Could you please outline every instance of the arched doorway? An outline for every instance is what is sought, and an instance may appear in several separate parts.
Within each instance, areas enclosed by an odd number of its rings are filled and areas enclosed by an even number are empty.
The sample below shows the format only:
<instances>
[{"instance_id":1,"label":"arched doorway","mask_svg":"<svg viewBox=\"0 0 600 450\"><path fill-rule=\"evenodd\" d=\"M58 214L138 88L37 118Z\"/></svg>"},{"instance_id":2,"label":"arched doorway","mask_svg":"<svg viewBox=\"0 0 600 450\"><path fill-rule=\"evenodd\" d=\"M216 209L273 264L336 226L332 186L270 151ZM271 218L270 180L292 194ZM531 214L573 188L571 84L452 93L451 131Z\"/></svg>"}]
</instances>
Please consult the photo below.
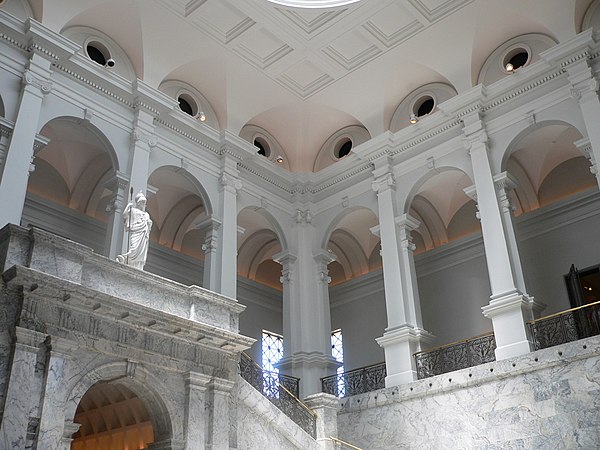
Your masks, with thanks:
<instances>
[{"instance_id":1,"label":"arched doorway","mask_svg":"<svg viewBox=\"0 0 600 450\"><path fill-rule=\"evenodd\" d=\"M74 422L81 425L79 430L73 435L71 450L132 450L145 449L155 440L154 431L150 415L143 400L124 384L116 383L98 382L87 391L80 401L75 414Z\"/></svg>"}]
</instances>

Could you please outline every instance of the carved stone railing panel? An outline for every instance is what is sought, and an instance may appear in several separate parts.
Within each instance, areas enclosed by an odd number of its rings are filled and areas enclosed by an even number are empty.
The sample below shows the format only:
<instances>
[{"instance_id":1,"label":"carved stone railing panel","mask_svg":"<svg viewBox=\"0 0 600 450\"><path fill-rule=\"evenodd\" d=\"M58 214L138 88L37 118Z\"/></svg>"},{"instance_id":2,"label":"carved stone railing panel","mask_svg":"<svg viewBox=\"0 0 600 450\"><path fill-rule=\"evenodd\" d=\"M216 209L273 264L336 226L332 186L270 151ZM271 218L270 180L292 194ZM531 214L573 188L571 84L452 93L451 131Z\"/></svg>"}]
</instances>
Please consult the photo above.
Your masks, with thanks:
<instances>
[{"instance_id":1,"label":"carved stone railing panel","mask_svg":"<svg viewBox=\"0 0 600 450\"><path fill-rule=\"evenodd\" d=\"M278 408L294 421L298 425L314 438L316 438L316 415L298 399L299 391L299 379L297 378L264 370L259 366L245 353L241 353L240 362L240 375L250 384L261 393Z\"/></svg>"},{"instance_id":2,"label":"carved stone railing panel","mask_svg":"<svg viewBox=\"0 0 600 450\"><path fill-rule=\"evenodd\" d=\"M446 345L427 351L419 352L414 355L417 369L417 377L421 379L470 367L490 362L495 361L495 355L496 343L493 333L488 334Z\"/></svg>"},{"instance_id":3,"label":"carved stone railing panel","mask_svg":"<svg viewBox=\"0 0 600 450\"><path fill-rule=\"evenodd\" d=\"M532 338L535 350L542 349L585 338L600 334L600 302L590 304L538 319L529 323Z\"/></svg>"},{"instance_id":4,"label":"carved stone railing panel","mask_svg":"<svg viewBox=\"0 0 600 450\"><path fill-rule=\"evenodd\" d=\"M326 393L340 397L346 397L364 393L384 388L385 387L386 367L384 362L377 364L322 378L321 377L322 391Z\"/></svg>"}]
</instances>

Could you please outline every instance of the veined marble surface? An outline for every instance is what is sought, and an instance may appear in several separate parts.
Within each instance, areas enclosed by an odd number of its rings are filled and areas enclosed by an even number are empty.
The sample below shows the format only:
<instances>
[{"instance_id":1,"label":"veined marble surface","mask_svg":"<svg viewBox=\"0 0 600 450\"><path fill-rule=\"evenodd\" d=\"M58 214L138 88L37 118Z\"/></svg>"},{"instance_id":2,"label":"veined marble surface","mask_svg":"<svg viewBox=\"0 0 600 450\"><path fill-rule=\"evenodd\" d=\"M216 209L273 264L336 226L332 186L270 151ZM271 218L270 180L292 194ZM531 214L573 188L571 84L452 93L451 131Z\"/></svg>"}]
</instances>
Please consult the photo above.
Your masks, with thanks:
<instances>
[{"instance_id":1,"label":"veined marble surface","mask_svg":"<svg viewBox=\"0 0 600 450\"><path fill-rule=\"evenodd\" d=\"M509 449L579 449L590 450L600 448L600 335L590 338L535 352L516 358L487 364L414 382L406 385L385 389L340 400L343 406L338 416L338 429L340 438L366 450L386 450L413 449L417 450L446 449L500 450Z\"/></svg>"},{"instance_id":2,"label":"veined marble surface","mask_svg":"<svg viewBox=\"0 0 600 450\"><path fill-rule=\"evenodd\" d=\"M237 450L320 450L319 444L260 393L239 376L232 397L232 408L237 411L235 423L231 423L237 438Z\"/></svg>"}]
</instances>

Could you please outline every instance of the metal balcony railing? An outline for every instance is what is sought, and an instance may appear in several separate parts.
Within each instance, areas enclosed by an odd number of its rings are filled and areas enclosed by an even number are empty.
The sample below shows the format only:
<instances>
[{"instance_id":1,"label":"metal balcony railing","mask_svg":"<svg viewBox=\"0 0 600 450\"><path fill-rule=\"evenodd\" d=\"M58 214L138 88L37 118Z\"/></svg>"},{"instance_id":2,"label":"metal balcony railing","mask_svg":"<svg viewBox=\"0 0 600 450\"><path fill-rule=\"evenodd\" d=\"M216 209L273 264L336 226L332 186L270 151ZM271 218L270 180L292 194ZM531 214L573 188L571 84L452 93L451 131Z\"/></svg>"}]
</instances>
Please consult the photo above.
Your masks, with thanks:
<instances>
[{"instance_id":1,"label":"metal balcony railing","mask_svg":"<svg viewBox=\"0 0 600 450\"><path fill-rule=\"evenodd\" d=\"M529 323L530 330L535 350L542 349L569 342L600 334L600 302L595 302L537 319Z\"/></svg>"},{"instance_id":2,"label":"metal balcony railing","mask_svg":"<svg viewBox=\"0 0 600 450\"><path fill-rule=\"evenodd\" d=\"M441 346L433 349L420 352L414 354L416 365L418 379L421 379L490 362L495 361L495 354L496 344L493 332L483 335L459 341Z\"/></svg>"},{"instance_id":3,"label":"metal balcony railing","mask_svg":"<svg viewBox=\"0 0 600 450\"><path fill-rule=\"evenodd\" d=\"M240 362L240 375L249 383L311 436L316 439L316 414L311 410L298 398L299 388L299 379L297 378L264 370L245 353L241 353Z\"/></svg>"},{"instance_id":4,"label":"metal balcony railing","mask_svg":"<svg viewBox=\"0 0 600 450\"><path fill-rule=\"evenodd\" d=\"M321 378L322 392L334 395L340 397L346 397L364 393L384 388L385 386L386 369L385 362L383 362L342 373Z\"/></svg>"}]
</instances>

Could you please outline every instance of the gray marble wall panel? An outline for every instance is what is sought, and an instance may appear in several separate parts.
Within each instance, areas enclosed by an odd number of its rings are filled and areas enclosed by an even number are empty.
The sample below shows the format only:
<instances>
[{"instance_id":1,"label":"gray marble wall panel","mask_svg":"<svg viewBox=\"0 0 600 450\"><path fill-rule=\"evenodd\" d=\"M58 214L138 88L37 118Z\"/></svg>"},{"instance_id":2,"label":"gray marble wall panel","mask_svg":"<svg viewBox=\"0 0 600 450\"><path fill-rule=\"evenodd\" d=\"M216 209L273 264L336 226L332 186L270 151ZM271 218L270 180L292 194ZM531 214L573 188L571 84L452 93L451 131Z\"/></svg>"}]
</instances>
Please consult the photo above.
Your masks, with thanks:
<instances>
[{"instance_id":1,"label":"gray marble wall panel","mask_svg":"<svg viewBox=\"0 0 600 450\"><path fill-rule=\"evenodd\" d=\"M341 400L342 409L338 417L338 430L343 440L368 450L428 449L595 449L600 447L600 336L536 352L514 359L501 361Z\"/></svg>"}]
</instances>

